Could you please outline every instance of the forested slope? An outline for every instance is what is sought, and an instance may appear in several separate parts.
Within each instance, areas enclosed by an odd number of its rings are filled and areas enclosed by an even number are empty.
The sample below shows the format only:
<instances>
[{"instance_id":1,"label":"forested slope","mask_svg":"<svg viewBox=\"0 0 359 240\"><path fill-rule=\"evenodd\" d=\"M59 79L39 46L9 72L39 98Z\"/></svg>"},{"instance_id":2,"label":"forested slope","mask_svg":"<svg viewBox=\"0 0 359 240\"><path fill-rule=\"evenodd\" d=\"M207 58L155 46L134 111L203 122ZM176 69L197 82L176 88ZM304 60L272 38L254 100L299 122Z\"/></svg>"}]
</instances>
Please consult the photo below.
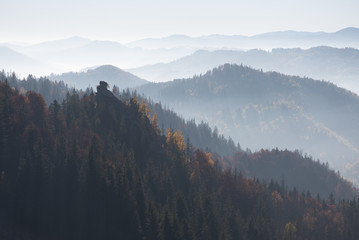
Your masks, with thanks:
<instances>
[{"instance_id":1,"label":"forested slope","mask_svg":"<svg viewBox=\"0 0 359 240\"><path fill-rule=\"evenodd\" d=\"M209 154L193 149L186 155L184 140L179 132L169 132L166 137L157 134L157 129L147 118L145 105L140 105L134 97L127 104L119 100L106 88L106 83L102 82L95 93L80 98L77 94L69 95L61 105L56 102L47 107L43 98L38 94L31 92L21 95L6 84L0 82L0 129L1 133L0 162L1 179L0 184L0 208L2 219L37 236L55 239L227 239L289 239L294 236L301 239L357 239L358 231L355 227L358 222L358 205L354 202L342 202L339 210L333 203L317 200L277 186L268 186L229 171L223 171L214 163Z\"/></svg>"},{"instance_id":2,"label":"forested slope","mask_svg":"<svg viewBox=\"0 0 359 240\"><path fill-rule=\"evenodd\" d=\"M355 94L328 82L294 76L285 75L275 72L265 72L244 66L226 64L209 71L205 74L186 79L179 79L171 82L161 83L151 83L138 88L138 92L174 109L185 118L195 118L197 122L203 121L208 123L212 127L217 126L220 133L231 137L235 142L239 142L243 148L248 148L255 150L277 148L294 150L299 149L316 159L329 163L331 167L338 170L346 177L359 182L358 176L359 168L359 138L354 129L359 129L359 96Z\"/></svg>"}]
</instances>

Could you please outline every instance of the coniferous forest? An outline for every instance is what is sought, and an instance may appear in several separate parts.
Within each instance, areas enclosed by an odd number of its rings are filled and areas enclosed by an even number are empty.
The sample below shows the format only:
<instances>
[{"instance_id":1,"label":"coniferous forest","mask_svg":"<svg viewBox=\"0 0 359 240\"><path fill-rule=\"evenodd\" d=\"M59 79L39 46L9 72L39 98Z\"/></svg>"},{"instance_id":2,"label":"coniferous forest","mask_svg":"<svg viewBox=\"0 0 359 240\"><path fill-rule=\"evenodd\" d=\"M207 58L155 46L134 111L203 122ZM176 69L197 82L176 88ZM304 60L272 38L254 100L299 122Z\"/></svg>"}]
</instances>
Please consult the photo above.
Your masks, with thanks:
<instances>
[{"instance_id":1,"label":"coniferous forest","mask_svg":"<svg viewBox=\"0 0 359 240\"><path fill-rule=\"evenodd\" d=\"M0 218L0 237L11 239L208 239L359 239L359 203L356 199L336 200L323 198L300 192L296 189L274 181L267 183L255 178L247 178L240 172L221 166L214 156L187 144L180 131L168 129L164 135L155 119L149 117L149 106L134 96L127 101L122 101L115 97L105 82L100 82L96 92L89 92L81 96L76 92L67 95L62 102L53 101L48 107L40 94L29 91L23 94L12 88L7 81L0 83ZM267 154L256 156L258 161ZM239 162L243 155L234 156Z\"/></svg>"}]
</instances>

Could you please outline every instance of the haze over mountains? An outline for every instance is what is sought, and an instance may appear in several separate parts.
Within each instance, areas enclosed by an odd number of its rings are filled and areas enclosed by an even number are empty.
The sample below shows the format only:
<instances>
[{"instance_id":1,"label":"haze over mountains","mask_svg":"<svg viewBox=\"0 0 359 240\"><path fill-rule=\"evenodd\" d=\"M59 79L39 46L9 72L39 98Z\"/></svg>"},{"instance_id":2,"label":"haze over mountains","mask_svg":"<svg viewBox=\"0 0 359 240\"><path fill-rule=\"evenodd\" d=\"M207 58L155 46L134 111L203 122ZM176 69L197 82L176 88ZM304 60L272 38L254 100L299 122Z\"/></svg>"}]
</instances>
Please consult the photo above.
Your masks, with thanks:
<instances>
[{"instance_id":1,"label":"haze over mountains","mask_svg":"<svg viewBox=\"0 0 359 240\"><path fill-rule=\"evenodd\" d=\"M0 62L5 70L12 70L18 73L27 70L35 74L41 73L42 69L60 73L67 69L73 72L49 75L50 79L63 82L78 88L94 87L98 81L103 80L122 89L137 87L150 81L170 81L176 78L190 78L194 75L206 74L195 79L209 78L209 85L212 81L206 71L215 67L228 63L242 64L266 71L275 71L286 74L303 76L332 82L358 93L359 87L357 80L359 76L359 50L358 52L359 28L348 28L332 33L319 32L315 33L289 31L268 33L250 37L213 35L200 37L190 37L182 35L175 35L160 39L146 39L125 44L111 41L96 41L78 37L25 46L3 43L1 49ZM261 102L262 98L246 100L233 109L227 109L234 104L222 101L237 101L246 99L235 94L223 95L223 99L206 106L211 108L204 115L201 111L202 104L195 105L189 104L188 99L196 100L196 91L202 92L205 90L186 88L182 96L177 88L170 97L167 87L180 82L188 84L188 80L156 85L149 85L139 89L149 97L162 101L187 118L195 117L199 121L203 120L210 123L212 127L217 126L220 132L232 137L237 142L254 149L265 147L300 148L318 158L329 156L333 158L330 162L339 165L338 160L346 158L352 164L356 163L357 140L348 129L339 128L340 131L322 120L312 116L313 108L309 114L304 106L310 106L309 101L301 102L300 97L302 89L297 91L297 98L293 100L291 94L278 92ZM279 125L279 121L287 124L289 139L297 139L292 142L278 135L275 142L267 142L279 131L274 131ZM344 154L331 153L327 150L319 151L338 142ZM225 90L232 85L224 86L219 84L217 89L209 88L208 96L215 93L213 97L218 100L216 94ZM256 86L250 85L247 93L256 96ZM315 143L321 143L321 147L310 150L315 147L309 139L316 139ZM221 78L227 79L227 67ZM268 89L276 89L278 83L274 83ZM136 76L122 70L133 66L128 70ZM259 77L264 79L269 77L260 73ZM247 116L250 111L254 112L251 119ZM263 137L262 131L268 132L268 137ZM338 166L342 171L347 171L346 167ZM251 48L275 49L268 51ZM318 134L310 131L318 128ZM356 119L355 113L351 113L352 118ZM234 78L240 77L240 70ZM313 104L320 109L324 106ZM88 70L74 72L84 68ZM326 117L333 119L330 113ZM183 102L180 98L188 98ZM329 97L327 103L333 101ZM287 110L290 114L283 115ZM178 88L183 89L181 83ZM310 99L317 100L310 95ZM351 121L347 125L353 126ZM264 139L259 143L257 139ZM150 89L155 86L159 89ZM259 88L264 88L258 83ZM300 48L312 47L308 49ZM282 129L282 133L287 133Z\"/></svg>"},{"instance_id":2,"label":"haze over mountains","mask_svg":"<svg viewBox=\"0 0 359 240\"><path fill-rule=\"evenodd\" d=\"M64 73L60 75L50 75L48 79L55 81L63 81L70 86L75 88L84 90L89 87L95 88L100 81L105 81L112 86L115 85L121 87L121 89L131 88L139 86L149 82L147 81L111 65L102 65L104 66L95 67L91 69L88 69L82 72L72 72Z\"/></svg>"},{"instance_id":3,"label":"haze over mountains","mask_svg":"<svg viewBox=\"0 0 359 240\"><path fill-rule=\"evenodd\" d=\"M4 69L8 71L15 71L18 69L23 72L27 72L29 73L38 68L44 68L45 66L39 62L25 55L15 51L10 48L6 46L0 46L0 68Z\"/></svg>"},{"instance_id":4,"label":"haze over mountains","mask_svg":"<svg viewBox=\"0 0 359 240\"><path fill-rule=\"evenodd\" d=\"M17 1L1 1L0 70L0 240L116 240L120 239L165 240L359 240L359 25L359 0L335 1L264 1L119 1L113 0L99 1L21 0Z\"/></svg>"},{"instance_id":5,"label":"haze over mountains","mask_svg":"<svg viewBox=\"0 0 359 240\"><path fill-rule=\"evenodd\" d=\"M299 48L289 49L275 49L268 51L255 49L247 51L227 50L220 50L210 51L200 50L190 55L168 63L161 63L128 70L132 73L148 80L156 82L162 82L169 81L173 79L189 78L195 75L204 74L210 69L226 63L241 64L266 71L275 71L287 74L311 77L315 79L330 81L338 85L359 93L359 50L352 48L335 48L321 46L323 47L316 47L304 50Z\"/></svg>"},{"instance_id":6,"label":"haze over mountains","mask_svg":"<svg viewBox=\"0 0 359 240\"><path fill-rule=\"evenodd\" d=\"M123 68L138 67L142 65L160 62L167 62L191 53L194 51L186 48L160 49L150 50L139 48L130 48L120 43L112 41L101 41L93 40L77 37L64 39L25 46L12 44L0 43L0 46L5 46L12 49L15 52L38 61L38 64L32 66L32 71L28 70L27 65L20 62L17 64L8 64L1 67L8 71L12 70L24 75L30 74L47 75L51 73L61 73L71 71L77 71L92 66L96 66L110 64L120 66ZM4 54L0 56L0 62L4 61L8 58L8 54ZM41 64L46 62L46 68Z\"/></svg>"},{"instance_id":7,"label":"haze over mountains","mask_svg":"<svg viewBox=\"0 0 359 240\"><path fill-rule=\"evenodd\" d=\"M323 45L341 48L346 47L350 47L359 48L359 29L351 27L332 33L320 32L307 32L289 31L271 32L252 36L232 35L213 35L197 37L191 37L184 35L173 35L168 37L155 39L156 38L150 38L132 42L126 45L132 47L139 47L151 49L155 49L164 47L169 48L183 46L187 46L204 49L209 48L215 49L222 48L250 49L257 48L265 49L280 48L294 48L298 47L303 48L308 48L316 46L323 46Z\"/></svg>"},{"instance_id":8,"label":"haze over mountains","mask_svg":"<svg viewBox=\"0 0 359 240\"><path fill-rule=\"evenodd\" d=\"M132 97L127 103L118 99L107 89L107 82L101 82L96 93L82 96L75 92L67 95L63 103L54 102L48 107L40 94L28 91L24 96L4 82L0 82L0 114L1 118L0 165L1 172L0 203L0 234L5 239L76 239L80 240L115 239L239 239L291 239L293 235L301 239L358 239L358 208L355 198L358 193L349 183L323 165L292 152L273 150L249 155L245 153L236 156L235 160L247 167L249 172L256 171L256 165L272 163L278 167L267 166L271 173L287 167L295 168L294 181L303 180L302 184L311 179L315 183L308 185L313 189L318 188L322 192L331 193L328 198L319 195L312 197L311 192L291 187L287 188L285 182L271 181L267 183L245 177L229 170L224 171L212 160L211 155L189 146L185 146L183 136L178 132L168 131L167 136L159 135L157 125L146 116L145 106ZM342 200L336 205L336 196Z\"/></svg>"},{"instance_id":9,"label":"haze over mountains","mask_svg":"<svg viewBox=\"0 0 359 240\"><path fill-rule=\"evenodd\" d=\"M219 65L229 63L243 64L267 70L279 71L284 73L311 77L333 81L341 86L351 88L358 75L357 64L358 52L352 49L340 49L346 47L359 48L359 28L346 28L333 33L317 32L302 32L290 31L266 33L249 37L237 35L230 36L222 35L213 35L198 37L191 37L183 35L175 35L158 39L145 39L124 44L112 41L100 41L87 39L79 37L74 37L30 45L19 45L1 42L0 67L6 71L14 71L24 76L28 74L47 75L52 73L59 74L71 71L79 71L85 68L110 64L123 69L127 69L143 78L152 81L170 81L174 78L191 77L195 74L199 74ZM263 49L270 50L274 48L294 48L296 49L284 49L268 52L257 50L247 51L253 49ZM195 61L199 54L207 59L200 65ZM324 62L328 70L333 70L326 75L322 72ZM339 59L333 58L336 52L342 52ZM332 48L313 48L319 46L327 46ZM313 62L307 60L311 57L317 60ZM352 65L348 65L349 58L353 61ZM199 50L205 50L211 52L195 52ZM307 50L301 50L296 48L311 48ZM165 62L171 65L160 65ZM180 62L185 66L177 66ZM283 57L284 53L291 56ZM159 73L153 75L154 70ZM161 64L152 66L145 65ZM194 67L194 63L199 66Z\"/></svg>"},{"instance_id":10,"label":"haze over mountains","mask_svg":"<svg viewBox=\"0 0 359 240\"><path fill-rule=\"evenodd\" d=\"M284 75L273 72L264 72L241 66L227 64L208 72L204 75L186 79L163 83L150 83L137 88L138 92L142 93L156 100L168 105L186 118L195 117L197 121L209 122L211 127L217 126L221 133L231 137L243 147L247 147L258 150L262 148L299 149L323 161L328 161L332 167L339 170L346 176L358 181L359 143L358 134L352 129L359 129L359 96L327 82Z\"/></svg>"},{"instance_id":11,"label":"haze over mountains","mask_svg":"<svg viewBox=\"0 0 359 240\"><path fill-rule=\"evenodd\" d=\"M29 76L25 78L10 72L0 71L0 237L15 239L147 239L358 239L359 207L357 202L359 181L359 97L356 91L358 71L357 29L349 28L332 34L319 33L277 32L251 37L214 35L197 38L177 35L162 39L148 39L127 44L108 41L94 41L78 37L28 46L4 44L0 47L0 63L14 71L20 69L38 73L44 69L60 71L45 77ZM236 44L245 47L249 44L260 44L262 49L269 46L270 51L237 49ZM307 44L316 44L308 49L300 49ZM328 80L351 90L340 88ZM146 80L165 81L156 83ZM82 71L69 71L76 68Z\"/></svg>"}]
</instances>

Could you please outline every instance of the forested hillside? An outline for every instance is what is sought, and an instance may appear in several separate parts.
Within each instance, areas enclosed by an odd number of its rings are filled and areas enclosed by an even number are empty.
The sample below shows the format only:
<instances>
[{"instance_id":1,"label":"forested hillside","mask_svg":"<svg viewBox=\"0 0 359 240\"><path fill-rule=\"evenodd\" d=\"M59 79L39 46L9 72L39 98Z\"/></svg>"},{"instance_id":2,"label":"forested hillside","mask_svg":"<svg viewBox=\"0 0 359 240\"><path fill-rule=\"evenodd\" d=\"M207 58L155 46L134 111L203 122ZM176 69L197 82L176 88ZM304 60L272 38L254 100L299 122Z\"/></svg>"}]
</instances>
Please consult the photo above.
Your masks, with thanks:
<instances>
[{"instance_id":1,"label":"forested hillside","mask_svg":"<svg viewBox=\"0 0 359 240\"><path fill-rule=\"evenodd\" d=\"M265 72L242 66L226 64L207 72L206 74L166 83L151 83L138 88L138 92L150 97L155 101L160 101L168 106L186 118L193 117L198 121L204 121L209 123L211 127L217 126L220 133L232 137L235 142L239 142L243 148L248 148L255 150L276 148L293 150L299 149L316 159L329 163L332 168L340 170L347 178L355 179L358 183L359 149L359 137L353 129L359 129L359 96L327 82L285 75L274 72Z\"/></svg>"},{"instance_id":2,"label":"forested hillside","mask_svg":"<svg viewBox=\"0 0 359 240\"><path fill-rule=\"evenodd\" d=\"M48 79L43 77L37 78L31 75L30 75L25 79L19 79L15 73L6 73L3 69L0 73L0 82L4 82L7 81L10 87L16 88L19 92L23 94L27 91L33 91L41 94L48 105L49 104L56 100L61 103L65 98L67 93L74 90L70 88L62 81L51 81Z\"/></svg>"},{"instance_id":3,"label":"forested hillside","mask_svg":"<svg viewBox=\"0 0 359 240\"><path fill-rule=\"evenodd\" d=\"M112 90L116 97L123 101L129 101L132 97L136 96L140 101L148 106L149 110L148 114L152 120L155 118L161 134L166 134L167 129L180 130L184 137L187 145L192 145L203 150L221 155L222 156L231 156L236 152L241 150L239 143L235 144L231 137L226 138L223 134L219 134L218 130L215 126L213 131L209 126L208 123L202 122L198 124L196 123L195 119L186 120L178 114L159 103L153 101L145 96L137 96L135 92L131 92L127 89L121 92L117 86L114 86L113 90Z\"/></svg>"},{"instance_id":4,"label":"forested hillside","mask_svg":"<svg viewBox=\"0 0 359 240\"><path fill-rule=\"evenodd\" d=\"M241 175L221 169L213 161L210 154L194 149L186 153L182 133L169 131L166 137L157 134L158 129L147 117L146 107L133 98L127 103L120 101L106 88L107 84L103 81L97 89L97 93L81 97L77 94L68 95L62 105L54 101L48 108L40 95L32 92L21 95L6 83L0 83L0 160L0 201L1 221L13 227L6 229L22 229L32 235L48 239L291 239L357 239L359 235L357 227L359 204L355 201L342 201L338 207L332 202L328 202L300 194L295 190L288 190L277 184L265 185L255 180L246 179Z\"/></svg>"},{"instance_id":5,"label":"forested hillside","mask_svg":"<svg viewBox=\"0 0 359 240\"><path fill-rule=\"evenodd\" d=\"M173 129L180 130L185 138L186 143L210 152L217 153L223 156L232 156L236 151L240 151L240 147L231 140L218 133L218 130L212 130L207 123L201 122L200 124L196 124L194 119L187 121L180 117L172 110L170 110L158 103L156 103L144 96L138 96L138 101L145 101L151 111L151 118L156 114L157 121L161 134L165 135L168 128ZM20 93L24 94L28 91L35 91L43 96L48 106L55 100L60 103L65 99L67 94L76 92L80 96L91 93L92 88L87 88L86 91L70 88L62 81L52 81L45 78L36 78L30 75L25 79L20 79L13 73L7 75L3 70L0 74L0 82L8 81L8 84L12 87L16 88ZM123 101L128 101L137 94L122 87L120 92L119 86L115 84L112 90L116 97L117 97ZM97 75L96 78L101 80L101 75ZM127 82L131 82L131 78L123 81ZM73 76L73 80L76 81L76 77ZM77 80L81 82L82 77Z\"/></svg>"},{"instance_id":6,"label":"forested hillside","mask_svg":"<svg viewBox=\"0 0 359 240\"><path fill-rule=\"evenodd\" d=\"M313 159L310 156L304 155L298 151L278 150L278 148L270 150L262 150L254 153L248 152L238 152L231 157L225 157L220 161L225 169L227 167L234 169L239 172L245 177L253 178L257 178L262 180L269 184L280 183L283 187L294 188L299 192L309 196L318 197L335 201L343 199L351 199L359 197L359 192L352 184L339 175L340 173L330 169L328 163L322 163Z\"/></svg>"},{"instance_id":7,"label":"forested hillside","mask_svg":"<svg viewBox=\"0 0 359 240\"><path fill-rule=\"evenodd\" d=\"M160 103L156 103L152 100L136 94L128 89L120 91L118 87L114 86L112 90L113 94L123 102L130 102L132 98L136 98L145 110L148 117L154 122L157 127L157 134L166 135L168 129L175 131L180 130L183 136L186 147L186 153L190 152L191 147L195 147L213 153L212 158L217 160L219 165L225 168L235 169L246 177L256 178L267 182L268 183L273 180L279 182L285 181L285 187L295 188L300 192L305 192L309 191L315 197L318 193L322 198L327 199L331 195L337 200L344 199L350 199L358 195L358 193L349 182L343 180L341 176L329 168L324 163L316 162L310 157L288 151L281 152L281 154L277 154L278 151L262 151L251 154L251 150L247 149L244 153L239 144L235 144L231 138L227 139L223 135L219 134L216 126L213 131L207 123L196 124L194 119L187 121L180 117L172 110L168 109ZM19 89L19 86L24 86L19 90L24 94L26 91L26 87L30 87L41 94L48 94L52 92L61 92L62 94L58 102L69 94L68 89L63 87L63 84L58 84L43 78L37 79L30 76L25 80L20 80L13 74L7 76L3 73L4 79L10 79L11 85ZM83 91L76 92L71 91L81 97L87 93ZM91 94L92 90L88 89L87 94ZM47 101L48 106L53 102ZM53 90L48 92L49 86ZM313 182L307 182L310 178ZM295 168L295 172L290 171Z\"/></svg>"}]
</instances>

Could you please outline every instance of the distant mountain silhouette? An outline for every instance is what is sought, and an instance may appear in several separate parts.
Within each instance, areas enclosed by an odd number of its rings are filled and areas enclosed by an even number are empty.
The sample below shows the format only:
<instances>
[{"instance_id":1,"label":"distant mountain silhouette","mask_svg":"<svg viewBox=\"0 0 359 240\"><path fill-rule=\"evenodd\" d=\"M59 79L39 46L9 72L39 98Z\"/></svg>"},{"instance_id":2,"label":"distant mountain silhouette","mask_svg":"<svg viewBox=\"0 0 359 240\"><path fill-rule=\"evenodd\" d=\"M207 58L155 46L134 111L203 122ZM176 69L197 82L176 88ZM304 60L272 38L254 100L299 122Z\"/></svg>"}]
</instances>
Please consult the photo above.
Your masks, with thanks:
<instances>
[{"instance_id":1,"label":"distant mountain silhouette","mask_svg":"<svg viewBox=\"0 0 359 240\"><path fill-rule=\"evenodd\" d=\"M201 46L202 49L211 48L231 48L244 49L261 48L267 49L283 47L288 48L298 47L307 48L325 45L335 47L352 47L359 48L359 29L357 28L349 27L333 33L319 32L280 31L260 34L252 36L232 35L212 35L197 37L190 37L182 35L174 35L163 38L151 38L135 41L127 44L127 46L134 47L139 47L152 49L162 47L172 48L181 46L196 47Z\"/></svg>"},{"instance_id":2,"label":"distant mountain silhouette","mask_svg":"<svg viewBox=\"0 0 359 240\"><path fill-rule=\"evenodd\" d=\"M81 89L85 89L88 87L95 87L99 81L105 81L111 85L115 85L122 89L131 88L139 86L148 82L145 80L137 77L114 66L110 65L104 65L94 69L90 69L84 72L72 72L66 73L59 75L50 75L49 78L50 80L63 81L71 86Z\"/></svg>"},{"instance_id":3,"label":"distant mountain silhouette","mask_svg":"<svg viewBox=\"0 0 359 240\"><path fill-rule=\"evenodd\" d=\"M13 50L7 47L0 47L0 64L3 65L15 63L24 64L35 64L35 61L29 57L28 57Z\"/></svg>"},{"instance_id":4,"label":"distant mountain silhouette","mask_svg":"<svg viewBox=\"0 0 359 240\"><path fill-rule=\"evenodd\" d=\"M0 45L0 71L4 69L4 70L8 72L11 71L18 72L27 71L36 74L39 70L40 69L45 67L45 65L39 62L34 59L11 49L7 47L1 47Z\"/></svg>"},{"instance_id":5,"label":"distant mountain silhouette","mask_svg":"<svg viewBox=\"0 0 359 240\"><path fill-rule=\"evenodd\" d=\"M174 109L185 117L195 117L197 121L203 120L209 123L211 127L217 126L220 132L232 137L235 142L240 142L242 147L248 147L252 149L268 148L293 149L299 149L324 162L328 161L333 168L338 169L348 177L355 178L358 183L359 163L359 137L354 129L359 129L359 96L327 82L310 79L284 75L274 72L263 72L242 66L226 64L203 75L192 78L163 83L150 83L136 89L141 93L165 104Z\"/></svg>"},{"instance_id":6,"label":"distant mountain silhouette","mask_svg":"<svg viewBox=\"0 0 359 240\"><path fill-rule=\"evenodd\" d=\"M44 42L25 46L13 44L1 43L0 46L8 47L15 51L30 57L41 63L45 63L52 66L51 68L48 66L42 68L42 75L47 75L52 72L61 73L68 71L77 71L88 66L101 65L110 64L128 68L141 66L158 62L167 62L189 54L193 53L193 49L184 48L166 49L160 49L148 50L140 48L132 48L115 41L100 41L87 39L79 37L72 37L70 38ZM34 72L29 71L16 71L22 74L29 74ZM18 67L15 62L11 67L15 69Z\"/></svg>"},{"instance_id":7,"label":"distant mountain silhouette","mask_svg":"<svg viewBox=\"0 0 359 240\"><path fill-rule=\"evenodd\" d=\"M158 82L169 81L178 78L186 78L191 77L196 74L204 74L207 70L218 66L227 63L243 64L267 71L276 71L287 74L311 77L317 79L330 81L338 85L359 93L359 50L351 48L345 48L341 49L328 47L317 47L304 50L298 48L292 49L274 49L271 51L257 50L243 51L223 50L209 51L199 50L193 54L169 63L156 64L127 70L134 74L149 80Z\"/></svg>"},{"instance_id":8,"label":"distant mountain silhouette","mask_svg":"<svg viewBox=\"0 0 359 240\"><path fill-rule=\"evenodd\" d=\"M42 75L47 75L51 73L61 73L71 71L77 71L88 66L111 64L118 66L124 69L134 68L159 63L167 63L191 54L198 50L206 50L210 51L219 50L238 50L261 49L269 50L275 48L303 48L305 49L320 46L326 46L338 48L359 48L359 29L351 27L333 33L319 32L308 32L286 31L266 33L253 36L231 35L225 35L215 34L206 36L194 37L183 35L173 35L163 38L154 38L144 39L124 44L113 41L102 41L86 39L77 36L65 39L50 41L29 45L20 45L5 43L0 43L0 46L5 46L10 48L35 60L45 66L36 71ZM19 74L34 74L34 71L20 69L15 63L10 66Z\"/></svg>"},{"instance_id":9,"label":"distant mountain silhouette","mask_svg":"<svg viewBox=\"0 0 359 240\"><path fill-rule=\"evenodd\" d=\"M349 28L345 28L336 32L335 35L338 36L346 37L352 39L358 39L359 37L359 29L357 28L351 27L347 27Z\"/></svg>"},{"instance_id":10,"label":"distant mountain silhouette","mask_svg":"<svg viewBox=\"0 0 359 240\"><path fill-rule=\"evenodd\" d=\"M42 52L45 51L51 51L49 52L59 51L67 49L73 49L87 44L91 42L91 40L89 39L84 38L76 36L68 38L56 40L43 42L32 45L27 47L29 51L33 51L31 52L38 51Z\"/></svg>"}]
</instances>

